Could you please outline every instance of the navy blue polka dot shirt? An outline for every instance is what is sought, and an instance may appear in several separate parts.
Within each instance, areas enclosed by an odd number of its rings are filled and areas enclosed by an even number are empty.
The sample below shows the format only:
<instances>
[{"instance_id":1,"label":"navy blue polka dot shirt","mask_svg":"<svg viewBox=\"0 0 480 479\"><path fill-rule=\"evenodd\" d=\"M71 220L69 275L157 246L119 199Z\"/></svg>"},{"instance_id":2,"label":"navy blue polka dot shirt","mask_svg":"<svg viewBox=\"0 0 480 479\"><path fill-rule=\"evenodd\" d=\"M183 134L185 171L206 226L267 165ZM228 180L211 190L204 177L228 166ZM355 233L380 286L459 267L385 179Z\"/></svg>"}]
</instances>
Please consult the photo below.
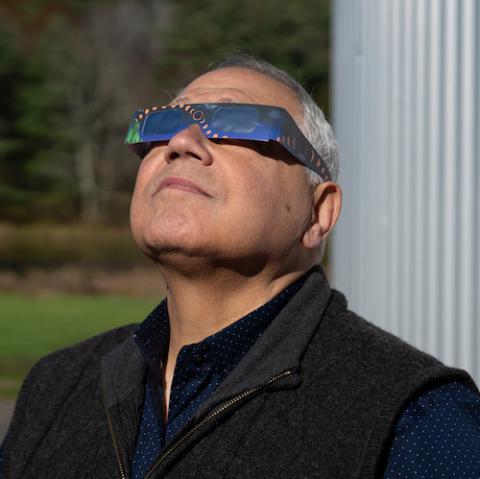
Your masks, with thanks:
<instances>
[{"instance_id":1,"label":"navy blue polka dot shirt","mask_svg":"<svg viewBox=\"0 0 480 479\"><path fill-rule=\"evenodd\" d=\"M190 421L199 407L236 366L288 301L300 288L305 279L301 278L266 304L217 333L196 344L185 346L179 352L173 378L167 423L164 419L163 362L168 351L169 331L169 321L166 300L161 303L136 330L135 338L148 366L144 405L132 467L132 479L142 479L165 447ZM384 479L432 479L437 478L480 479L480 396L461 383L455 382L438 386L422 394L407 406L397 422L384 474Z\"/></svg>"},{"instance_id":2,"label":"navy blue polka dot shirt","mask_svg":"<svg viewBox=\"0 0 480 479\"><path fill-rule=\"evenodd\" d=\"M412 478L425 479L435 478L456 479L480 479L480 396L465 385L457 382L451 382L434 388L418 397L408 405L396 424L394 439L390 451L384 479L408 479Z\"/></svg>"}]
</instances>

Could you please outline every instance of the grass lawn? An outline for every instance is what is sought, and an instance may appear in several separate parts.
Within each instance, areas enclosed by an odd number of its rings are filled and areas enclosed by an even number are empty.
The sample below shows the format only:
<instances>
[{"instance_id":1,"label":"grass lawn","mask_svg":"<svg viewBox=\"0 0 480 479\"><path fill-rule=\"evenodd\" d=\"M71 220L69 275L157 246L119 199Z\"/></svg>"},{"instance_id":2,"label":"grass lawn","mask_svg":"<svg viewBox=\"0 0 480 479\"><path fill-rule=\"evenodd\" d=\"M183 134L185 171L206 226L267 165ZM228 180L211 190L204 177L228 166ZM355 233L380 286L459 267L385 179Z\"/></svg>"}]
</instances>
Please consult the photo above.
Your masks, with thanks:
<instances>
[{"instance_id":1,"label":"grass lawn","mask_svg":"<svg viewBox=\"0 0 480 479\"><path fill-rule=\"evenodd\" d=\"M161 299L113 296L57 296L35 297L0 292L0 397L15 397L25 375L36 360L50 352L115 327L142 321L145 317Z\"/></svg>"}]
</instances>

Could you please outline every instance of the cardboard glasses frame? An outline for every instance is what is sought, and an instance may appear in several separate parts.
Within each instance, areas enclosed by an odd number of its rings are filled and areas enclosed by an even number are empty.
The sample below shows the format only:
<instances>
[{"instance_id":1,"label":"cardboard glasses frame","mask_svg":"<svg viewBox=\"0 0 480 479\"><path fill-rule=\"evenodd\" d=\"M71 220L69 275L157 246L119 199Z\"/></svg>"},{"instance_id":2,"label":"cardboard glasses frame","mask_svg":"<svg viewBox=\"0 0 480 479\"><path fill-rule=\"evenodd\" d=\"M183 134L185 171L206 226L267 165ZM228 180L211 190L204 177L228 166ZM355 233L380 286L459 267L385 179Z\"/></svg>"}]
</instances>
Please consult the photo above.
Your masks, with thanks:
<instances>
[{"instance_id":1,"label":"cardboard glasses frame","mask_svg":"<svg viewBox=\"0 0 480 479\"><path fill-rule=\"evenodd\" d=\"M133 116L126 136L125 141L141 159L149 152L154 142L167 141L184 129L194 124L198 124L205 136L211 139L221 139L244 140L266 142L272 141L278 143L300 162L320 175L323 182L331 179L327 166L322 158L305 137L287 111L281 107L252 104L218 103L203 103L201 104L186 104L140 109Z\"/></svg>"}]
</instances>

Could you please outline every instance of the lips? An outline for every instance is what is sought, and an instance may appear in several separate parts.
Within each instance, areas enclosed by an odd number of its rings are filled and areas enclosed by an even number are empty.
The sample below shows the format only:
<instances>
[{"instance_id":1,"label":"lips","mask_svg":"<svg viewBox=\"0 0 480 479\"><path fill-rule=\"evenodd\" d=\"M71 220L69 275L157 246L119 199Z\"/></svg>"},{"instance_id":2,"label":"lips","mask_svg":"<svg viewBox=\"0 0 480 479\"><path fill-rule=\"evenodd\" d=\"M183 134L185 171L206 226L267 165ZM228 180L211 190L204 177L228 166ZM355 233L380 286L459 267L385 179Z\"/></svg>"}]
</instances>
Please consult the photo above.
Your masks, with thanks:
<instances>
[{"instance_id":1,"label":"lips","mask_svg":"<svg viewBox=\"0 0 480 479\"><path fill-rule=\"evenodd\" d=\"M192 181L182 177L172 177L174 176L163 179L155 190L155 193L167 189L176 189L195 194L203 195L209 197L213 197L198 185Z\"/></svg>"}]
</instances>

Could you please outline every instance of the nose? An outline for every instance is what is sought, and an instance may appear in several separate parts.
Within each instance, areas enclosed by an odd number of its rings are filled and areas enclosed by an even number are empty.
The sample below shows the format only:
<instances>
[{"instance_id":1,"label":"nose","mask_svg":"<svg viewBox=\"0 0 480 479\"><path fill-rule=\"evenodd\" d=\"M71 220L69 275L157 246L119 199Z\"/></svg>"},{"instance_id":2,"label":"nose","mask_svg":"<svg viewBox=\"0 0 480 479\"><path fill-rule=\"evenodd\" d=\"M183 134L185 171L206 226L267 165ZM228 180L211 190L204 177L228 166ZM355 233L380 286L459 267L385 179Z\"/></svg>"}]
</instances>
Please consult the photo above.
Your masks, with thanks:
<instances>
[{"instance_id":1,"label":"nose","mask_svg":"<svg viewBox=\"0 0 480 479\"><path fill-rule=\"evenodd\" d=\"M205 165L210 165L214 160L208 147L209 143L208 138L203 134L199 125L195 124L183 130L178 133L169 140L165 154L165 160L168 164L179 158L192 158L200 161Z\"/></svg>"}]
</instances>

